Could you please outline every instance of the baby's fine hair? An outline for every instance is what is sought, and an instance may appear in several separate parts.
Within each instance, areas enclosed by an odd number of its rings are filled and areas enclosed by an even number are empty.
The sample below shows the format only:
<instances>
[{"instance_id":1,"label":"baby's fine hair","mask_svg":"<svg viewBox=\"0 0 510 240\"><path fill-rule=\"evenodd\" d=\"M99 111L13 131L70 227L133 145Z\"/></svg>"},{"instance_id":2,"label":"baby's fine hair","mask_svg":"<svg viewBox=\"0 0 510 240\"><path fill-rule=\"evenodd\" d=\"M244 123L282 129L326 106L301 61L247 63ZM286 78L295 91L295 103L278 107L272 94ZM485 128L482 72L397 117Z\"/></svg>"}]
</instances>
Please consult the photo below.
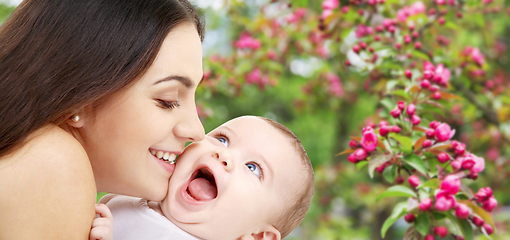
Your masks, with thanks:
<instances>
[{"instance_id":1,"label":"baby's fine hair","mask_svg":"<svg viewBox=\"0 0 510 240\"><path fill-rule=\"evenodd\" d=\"M286 206L273 223L275 228L280 231L282 239L292 232L303 220L310 206L314 192L314 174L312 165L308 156L301 142L295 134L287 127L271 119L263 117L258 117L263 120L264 120L274 127L282 132L286 136L290 138L291 144L293 144L301 159L304 169L305 175L300 177L304 183L301 191L296 193L293 200L292 198L288 201L296 200L291 203Z\"/></svg>"}]
</instances>

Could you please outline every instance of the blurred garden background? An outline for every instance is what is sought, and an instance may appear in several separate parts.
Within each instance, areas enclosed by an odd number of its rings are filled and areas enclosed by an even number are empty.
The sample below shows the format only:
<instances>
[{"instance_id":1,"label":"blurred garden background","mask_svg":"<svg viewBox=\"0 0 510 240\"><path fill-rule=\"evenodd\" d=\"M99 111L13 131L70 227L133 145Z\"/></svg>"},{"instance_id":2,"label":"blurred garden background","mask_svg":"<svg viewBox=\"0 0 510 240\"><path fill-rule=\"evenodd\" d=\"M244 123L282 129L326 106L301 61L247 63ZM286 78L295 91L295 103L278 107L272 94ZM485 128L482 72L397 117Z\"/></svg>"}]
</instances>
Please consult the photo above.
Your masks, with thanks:
<instances>
[{"instance_id":1,"label":"blurred garden background","mask_svg":"<svg viewBox=\"0 0 510 240\"><path fill-rule=\"evenodd\" d=\"M232 118L242 115L258 115L275 119L290 128L301 140L314 166L316 190L310 210L299 228L285 239L291 240L304 239L330 240L339 239L423 239L427 228L433 229L435 225L446 225L450 234L443 238L436 235L434 239L510 239L510 93L510 0L298 0L290 1L250 0L193 0L202 9L206 20L206 36L204 42L204 81L197 91L197 107L206 132ZM461 179L464 187L457 199L468 199L482 187L490 187L498 205L481 218L493 221L494 232L490 235L483 234L476 225L466 222L474 231L470 235L451 218L428 220L426 226L405 222L403 215L393 211L397 203L413 197L398 194L377 200L391 186L400 185L413 189L405 180L420 168L414 167L410 172L383 169L370 156L367 161L348 161L351 139L360 140L362 129L369 126L384 139L379 129L385 124L402 127L405 139L394 136L403 147L409 140L410 152L420 149L424 139L419 136L420 129L427 129L433 121L448 124L455 132L450 139L464 143L466 151L484 159L485 168L475 176ZM392 112L399 101L415 105L417 118L395 118ZM0 6L0 21L4 21L18 3L5 1ZM419 175L423 180L440 176L429 158L425 165L432 173ZM383 228L388 228L384 238L380 235ZM438 163L437 168L452 169ZM440 77L428 76L427 70ZM384 224L390 218L393 224ZM415 234L409 229L418 229Z\"/></svg>"}]
</instances>

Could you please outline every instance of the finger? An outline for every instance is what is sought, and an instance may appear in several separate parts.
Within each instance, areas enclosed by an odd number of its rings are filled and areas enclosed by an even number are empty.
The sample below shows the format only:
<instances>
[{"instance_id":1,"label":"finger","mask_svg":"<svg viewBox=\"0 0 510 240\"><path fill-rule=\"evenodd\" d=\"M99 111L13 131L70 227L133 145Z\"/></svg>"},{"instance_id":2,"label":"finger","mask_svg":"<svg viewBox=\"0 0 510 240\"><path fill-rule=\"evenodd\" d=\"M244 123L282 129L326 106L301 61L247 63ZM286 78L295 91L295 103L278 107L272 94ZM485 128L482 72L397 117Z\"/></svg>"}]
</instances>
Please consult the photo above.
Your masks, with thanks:
<instances>
[{"instance_id":1,"label":"finger","mask_svg":"<svg viewBox=\"0 0 510 240\"><path fill-rule=\"evenodd\" d=\"M112 221L110 219L106 218L97 218L93 220L92 227L98 227L102 226L109 227L111 230L112 226Z\"/></svg>"},{"instance_id":2,"label":"finger","mask_svg":"<svg viewBox=\"0 0 510 240\"><path fill-rule=\"evenodd\" d=\"M95 207L96 214L98 214L103 218L108 218L113 220L113 217L109 208L104 204L96 204Z\"/></svg>"},{"instance_id":3,"label":"finger","mask_svg":"<svg viewBox=\"0 0 510 240\"><path fill-rule=\"evenodd\" d=\"M98 226L100 227L95 227L91 229L89 237L89 240L108 240L112 239L112 235L110 229L106 227L102 226Z\"/></svg>"}]
</instances>

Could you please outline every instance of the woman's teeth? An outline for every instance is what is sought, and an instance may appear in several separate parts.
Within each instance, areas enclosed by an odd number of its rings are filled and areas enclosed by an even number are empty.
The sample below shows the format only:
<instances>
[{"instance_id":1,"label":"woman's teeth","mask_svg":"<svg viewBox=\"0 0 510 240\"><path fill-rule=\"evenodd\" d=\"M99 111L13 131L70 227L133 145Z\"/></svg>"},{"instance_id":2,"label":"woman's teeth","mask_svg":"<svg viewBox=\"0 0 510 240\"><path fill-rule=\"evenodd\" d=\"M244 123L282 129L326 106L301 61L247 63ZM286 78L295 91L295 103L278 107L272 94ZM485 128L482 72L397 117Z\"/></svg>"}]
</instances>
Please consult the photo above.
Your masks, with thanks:
<instances>
[{"instance_id":1,"label":"woman's teeth","mask_svg":"<svg viewBox=\"0 0 510 240\"><path fill-rule=\"evenodd\" d=\"M151 154L162 160L166 162L169 162L171 164L175 164L176 154L167 152L151 150Z\"/></svg>"}]
</instances>

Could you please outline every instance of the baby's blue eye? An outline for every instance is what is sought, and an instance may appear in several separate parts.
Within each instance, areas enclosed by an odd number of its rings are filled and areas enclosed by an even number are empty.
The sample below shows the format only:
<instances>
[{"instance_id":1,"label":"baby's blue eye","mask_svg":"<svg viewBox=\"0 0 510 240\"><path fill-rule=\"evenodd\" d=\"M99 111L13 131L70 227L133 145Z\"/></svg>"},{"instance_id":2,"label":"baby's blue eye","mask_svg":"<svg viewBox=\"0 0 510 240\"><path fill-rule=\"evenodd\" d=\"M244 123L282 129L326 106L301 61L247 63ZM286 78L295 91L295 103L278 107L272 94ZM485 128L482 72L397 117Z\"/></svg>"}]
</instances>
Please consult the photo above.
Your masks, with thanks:
<instances>
[{"instance_id":1,"label":"baby's blue eye","mask_svg":"<svg viewBox=\"0 0 510 240\"><path fill-rule=\"evenodd\" d=\"M259 165L255 163L247 163L246 165L249 169L251 171L259 178L261 178L262 174L261 169Z\"/></svg>"},{"instance_id":2,"label":"baby's blue eye","mask_svg":"<svg viewBox=\"0 0 510 240\"><path fill-rule=\"evenodd\" d=\"M220 136L216 138L219 140L217 141L219 141L227 147L229 146L229 143L227 138L225 137Z\"/></svg>"}]
</instances>

